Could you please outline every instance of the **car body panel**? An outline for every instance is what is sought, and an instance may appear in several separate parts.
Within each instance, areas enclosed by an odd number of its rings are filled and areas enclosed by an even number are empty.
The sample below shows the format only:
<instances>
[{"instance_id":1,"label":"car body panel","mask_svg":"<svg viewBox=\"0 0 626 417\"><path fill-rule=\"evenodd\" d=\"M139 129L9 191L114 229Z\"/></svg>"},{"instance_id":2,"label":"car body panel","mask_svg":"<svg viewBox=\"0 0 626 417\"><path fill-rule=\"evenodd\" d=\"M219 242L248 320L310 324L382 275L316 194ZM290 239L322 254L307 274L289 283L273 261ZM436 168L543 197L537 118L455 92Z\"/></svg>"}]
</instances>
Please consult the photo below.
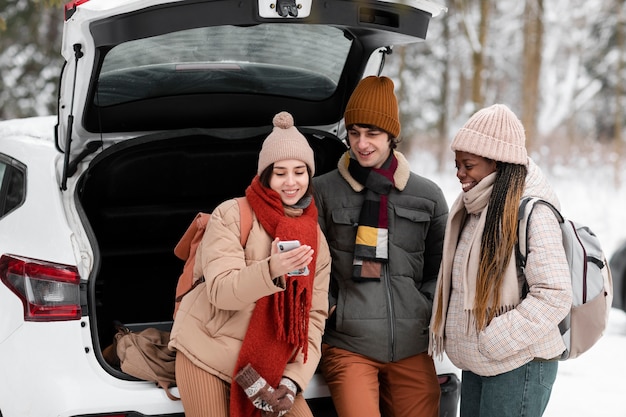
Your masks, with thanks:
<instances>
[{"instance_id":1,"label":"car body panel","mask_svg":"<svg viewBox=\"0 0 626 417\"><path fill-rule=\"evenodd\" d=\"M14 220L0 222L0 236L20 236L20 239L11 239L11 249L17 253L29 253L33 258L46 259L51 258L60 263L74 264L76 262L70 242L71 231L66 221L56 221L65 219L65 211L61 205L61 192L57 181L59 177L57 167L62 159L55 147L52 138L54 117L48 117L41 123L38 118L25 119L18 122L10 121L0 122L0 137L2 137L2 150L14 158L28 166L28 171L26 189L27 197L22 207L8 214ZM0 253L6 253L8 240L1 239L0 244ZM48 202L44 213L40 204L43 200ZM28 199L30 192L37 194L37 199ZM52 223L49 219L56 219ZM54 241L54 245L49 244Z\"/></svg>"},{"instance_id":2,"label":"car body panel","mask_svg":"<svg viewBox=\"0 0 626 417\"><path fill-rule=\"evenodd\" d=\"M155 389L155 384L147 381L130 381L118 379L105 372L100 364L96 361L91 349L91 336L87 319L81 322L39 323L33 323L23 326L0 344L0 352L18 351L22 354L13 356L1 355L0 366L4 375L21 375L29 381L28 388L6 377L0 378L0 397L2 408L2 415L6 417L17 416L53 416L66 417L99 413L132 410L147 415L157 414L182 413L182 406L181 402L169 400L162 389ZM23 340L45 340L46 344L34 345L30 344L24 345ZM173 388L173 394L178 395L177 389ZM36 401L32 398L36 393ZM53 357L48 352L54 352Z\"/></svg>"},{"instance_id":3,"label":"car body panel","mask_svg":"<svg viewBox=\"0 0 626 417\"><path fill-rule=\"evenodd\" d=\"M609 263L609 266L611 271L613 283L613 294L612 307L617 309L626 310L626 241L620 245L611 256Z\"/></svg>"}]
</instances>

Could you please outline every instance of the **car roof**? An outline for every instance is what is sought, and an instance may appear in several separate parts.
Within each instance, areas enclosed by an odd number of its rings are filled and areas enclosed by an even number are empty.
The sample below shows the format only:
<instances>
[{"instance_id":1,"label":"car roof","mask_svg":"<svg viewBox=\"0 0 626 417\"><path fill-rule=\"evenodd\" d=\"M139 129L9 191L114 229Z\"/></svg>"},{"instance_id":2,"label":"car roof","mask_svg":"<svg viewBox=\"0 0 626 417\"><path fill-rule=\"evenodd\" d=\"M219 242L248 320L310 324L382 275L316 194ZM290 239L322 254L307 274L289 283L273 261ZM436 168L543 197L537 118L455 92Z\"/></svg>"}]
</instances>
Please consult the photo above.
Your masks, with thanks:
<instances>
[{"instance_id":1,"label":"car roof","mask_svg":"<svg viewBox=\"0 0 626 417\"><path fill-rule=\"evenodd\" d=\"M191 128L245 128L269 125L273 115L282 110L290 110L299 126L327 126L339 123L351 91L366 73L369 57L376 51L389 46L418 42L425 39L430 19L446 9L433 2L425 0L379 1L323 0L283 0L275 3L271 0L78 0L66 4L62 51L66 62L62 71L56 137L57 146L69 159L78 158L90 141L113 139L117 141L145 132Z\"/></svg>"}]
</instances>

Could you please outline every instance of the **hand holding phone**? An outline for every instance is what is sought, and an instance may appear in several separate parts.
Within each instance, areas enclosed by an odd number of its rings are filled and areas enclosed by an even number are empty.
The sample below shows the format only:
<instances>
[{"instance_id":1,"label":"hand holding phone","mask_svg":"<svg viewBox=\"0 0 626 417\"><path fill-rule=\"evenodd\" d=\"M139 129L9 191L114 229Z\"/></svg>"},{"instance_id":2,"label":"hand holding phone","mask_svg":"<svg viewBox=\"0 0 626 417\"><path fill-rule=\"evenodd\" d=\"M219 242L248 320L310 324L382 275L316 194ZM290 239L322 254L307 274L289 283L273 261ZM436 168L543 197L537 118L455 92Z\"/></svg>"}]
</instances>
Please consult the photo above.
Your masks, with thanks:
<instances>
[{"instance_id":1,"label":"hand holding phone","mask_svg":"<svg viewBox=\"0 0 626 417\"><path fill-rule=\"evenodd\" d=\"M277 245L280 252L287 252L296 248L300 247L300 242L297 240L289 240L287 241L279 241ZM287 273L288 276L305 276L309 274L309 270L307 266Z\"/></svg>"}]
</instances>

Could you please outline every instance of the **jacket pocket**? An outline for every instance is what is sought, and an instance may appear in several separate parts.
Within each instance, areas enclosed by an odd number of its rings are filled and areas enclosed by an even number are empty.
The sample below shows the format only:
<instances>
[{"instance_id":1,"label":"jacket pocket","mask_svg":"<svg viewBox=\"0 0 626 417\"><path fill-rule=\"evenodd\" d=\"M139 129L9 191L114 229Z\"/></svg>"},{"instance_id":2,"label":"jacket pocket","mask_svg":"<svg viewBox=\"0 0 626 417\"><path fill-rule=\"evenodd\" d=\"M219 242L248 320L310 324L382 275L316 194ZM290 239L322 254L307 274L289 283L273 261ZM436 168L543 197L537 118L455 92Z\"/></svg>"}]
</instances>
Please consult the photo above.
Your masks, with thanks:
<instances>
[{"instance_id":1,"label":"jacket pocket","mask_svg":"<svg viewBox=\"0 0 626 417\"><path fill-rule=\"evenodd\" d=\"M241 310L233 311L221 310L214 307L211 308L212 313L210 315L204 326L208 334L213 338L218 338L225 337L233 339L242 340L245 335L254 305L253 303L251 306Z\"/></svg>"},{"instance_id":2,"label":"jacket pocket","mask_svg":"<svg viewBox=\"0 0 626 417\"><path fill-rule=\"evenodd\" d=\"M332 211L332 220L335 226L327 229L327 241L332 242L332 246L342 251L347 251L352 253L354 247L360 212L360 207L354 207L350 208L340 208Z\"/></svg>"},{"instance_id":3,"label":"jacket pocket","mask_svg":"<svg viewBox=\"0 0 626 417\"><path fill-rule=\"evenodd\" d=\"M424 211L411 208L396 206L394 208L395 216L393 226L393 233L389 233L394 244L408 252L414 253L417 252L423 252L425 249L424 245L430 223L431 218L430 214Z\"/></svg>"}]
</instances>

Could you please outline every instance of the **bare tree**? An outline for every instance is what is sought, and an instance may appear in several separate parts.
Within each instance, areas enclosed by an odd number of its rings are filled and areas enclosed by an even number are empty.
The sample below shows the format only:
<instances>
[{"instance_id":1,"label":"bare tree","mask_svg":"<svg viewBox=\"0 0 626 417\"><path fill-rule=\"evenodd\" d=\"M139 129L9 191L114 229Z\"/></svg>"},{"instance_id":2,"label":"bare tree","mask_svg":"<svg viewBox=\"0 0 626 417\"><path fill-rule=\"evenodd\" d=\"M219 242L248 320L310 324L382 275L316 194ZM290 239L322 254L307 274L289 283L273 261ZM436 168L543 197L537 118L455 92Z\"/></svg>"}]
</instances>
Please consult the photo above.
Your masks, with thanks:
<instances>
[{"instance_id":1,"label":"bare tree","mask_svg":"<svg viewBox=\"0 0 626 417\"><path fill-rule=\"evenodd\" d=\"M448 142L449 132L448 107L450 84L450 65L449 54L446 54L443 64L441 96L442 109L437 124L438 138L439 138L436 155L437 159L438 171L448 162L449 153ZM450 50L450 28L449 19L446 19L443 24L443 29L442 38L446 50Z\"/></svg>"},{"instance_id":2,"label":"bare tree","mask_svg":"<svg viewBox=\"0 0 626 417\"><path fill-rule=\"evenodd\" d=\"M52 114L56 111L58 77L61 69L62 58L59 54L63 21L62 9L49 1L36 1L26 0L8 1L0 0L0 104L0 119Z\"/></svg>"},{"instance_id":3,"label":"bare tree","mask_svg":"<svg viewBox=\"0 0 626 417\"><path fill-rule=\"evenodd\" d=\"M537 133L537 115L539 103L539 83L542 61L543 29L543 0L526 0L524 13L522 75L521 94L522 101L521 106L521 120L526 129L527 147L532 149L534 144Z\"/></svg>"},{"instance_id":4,"label":"bare tree","mask_svg":"<svg viewBox=\"0 0 626 417\"><path fill-rule=\"evenodd\" d=\"M484 106L483 77L483 73L485 69L485 46L487 42L487 37L489 22L490 0L479 0L480 10L480 18L478 26L478 48L472 50L472 58L474 70L472 86L472 91L473 93L472 100L475 104L476 108L480 108Z\"/></svg>"},{"instance_id":5,"label":"bare tree","mask_svg":"<svg viewBox=\"0 0 626 417\"><path fill-rule=\"evenodd\" d=\"M625 88L624 83L624 79L621 75L626 71L625 64L625 56L624 49L626 48L625 35L625 30L626 18L624 10L624 2L616 2L618 19L617 18L616 33L617 67L618 78L616 83L615 106L615 139L616 153L619 157L615 159L615 184L621 185L622 178L620 178L620 168L623 164L624 144L623 129L624 107L623 105Z\"/></svg>"},{"instance_id":6,"label":"bare tree","mask_svg":"<svg viewBox=\"0 0 626 417\"><path fill-rule=\"evenodd\" d=\"M485 48L487 41L490 17L491 1L487 0L465 1L467 0L454 0L454 11L460 15L461 29L464 33L470 46L472 71L471 80L471 102L476 110L484 105L484 72L486 68L485 59ZM474 23L471 18L474 4L478 6L478 22Z\"/></svg>"}]
</instances>

